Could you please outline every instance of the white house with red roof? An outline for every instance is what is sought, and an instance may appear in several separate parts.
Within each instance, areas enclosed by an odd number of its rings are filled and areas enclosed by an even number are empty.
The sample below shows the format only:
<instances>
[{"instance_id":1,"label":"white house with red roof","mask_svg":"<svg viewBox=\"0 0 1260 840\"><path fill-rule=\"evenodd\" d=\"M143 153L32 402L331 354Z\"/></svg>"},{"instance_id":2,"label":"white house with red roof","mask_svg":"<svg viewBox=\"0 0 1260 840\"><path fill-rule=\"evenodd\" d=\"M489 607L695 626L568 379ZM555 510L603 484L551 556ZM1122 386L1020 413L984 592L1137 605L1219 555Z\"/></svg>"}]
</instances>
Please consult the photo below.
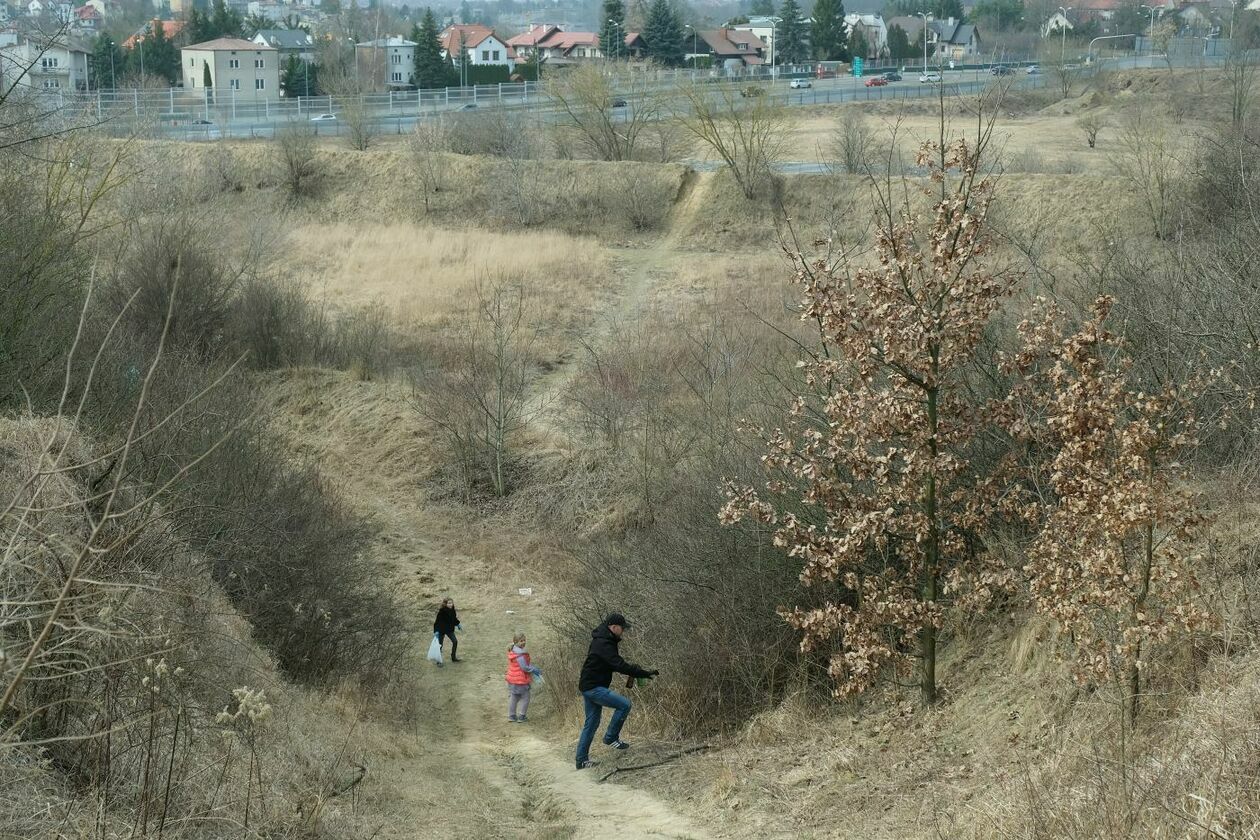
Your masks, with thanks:
<instances>
[{"instance_id":1,"label":"white house with red roof","mask_svg":"<svg viewBox=\"0 0 1260 840\"><path fill-rule=\"evenodd\" d=\"M531 26L529 31L513 37L507 42L522 61L536 52L544 59L556 63L568 63L605 57L598 32L565 31L558 25L540 24ZM638 32L627 32L624 37L623 45L612 58L627 59L641 58L645 51L645 43Z\"/></svg>"},{"instance_id":2,"label":"white house with red roof","mask_svg":"<svg viewBox=\"0 0 1260 840\"><path fill-rule=\"evenodd\" d=\"M456 24L449 27L439 35L443 57L457 59L462 49L469 65L505 65L512 69L515 63L514 56L507 43L497 37L492 28L478 24Z\"/></svg>"},{"instance_id":3,"label":"white house with red roof","mask_svg":"<svg viewBox=\"0 0 1260 840\"><path fill-rule=\"evenodd\" d=\"M87 32L95 32L99 30L103 19L101 12L93 6L89 5L85 5L74 9L74 19L73 24L75 28Z\"/></svg>"}]
</instances>

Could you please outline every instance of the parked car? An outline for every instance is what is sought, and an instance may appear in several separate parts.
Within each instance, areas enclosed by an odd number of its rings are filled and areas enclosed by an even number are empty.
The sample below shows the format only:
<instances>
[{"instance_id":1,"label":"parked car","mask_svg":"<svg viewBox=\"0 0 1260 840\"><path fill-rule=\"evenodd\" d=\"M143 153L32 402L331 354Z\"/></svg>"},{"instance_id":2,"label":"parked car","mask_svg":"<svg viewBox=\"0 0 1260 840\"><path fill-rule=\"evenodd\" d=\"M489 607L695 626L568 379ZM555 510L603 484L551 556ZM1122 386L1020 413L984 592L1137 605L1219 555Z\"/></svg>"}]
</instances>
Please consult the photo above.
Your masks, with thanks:
<instances>
[{"instance_id":1,"label":"parked car","mask_svg":"<svg viewBox=\"0 0 1260 840\"><path fill-rule=\"evenodd\" d=\"M1013 75L1015 71L1010 66L1002 65L994 65L991 69L991 74L995 76L1004 76Z\"/></svg>"},{"instance_id":2,"label":"parked car","mask_svg":"<svg viewBox=\"0 0 1260 840\"><path fill-rule=\"evenodd\" d=\"M882 77L886 82L897 82L902 81L903 78L901 74L895 71L890 71L883 74Z\"/></svg>"},{"instance_id":3,"label":"parked car","mask_svg":"<svg viewBox=\"0 0 1260 840\"><path fill-rule=\"evenodd\" d=\"M748 86L740 90L741 97L747 98L760 96L764 94L764 89L757 86Z\"/></svg>"},{"instance_id":4,"label":"parked car","mask_svg":"<svg viewBox=\"0 0 1260 840\"><path fill-rule=\"evenodd\" d=\"M920 75L919 80L920 83L929 83L936 84L941 82L941 77L939 73L931 72Z\"/></svg>"},{"instance_id":5,"label":"parked car","mask_svg":"<svg viewBox=\"0 0 1260 840\"><path fill-rule=\"evenodd\" d=\"M805 78L792 79L789 85L790 89L807 89L812 87L812 84L810 80Z\"/></svg>"},{"instance_id":6,"label":"parked car","mask_svg":"<svg viewBox=\"0 0 1260 840\"><path fill-rule=\"evenodd\" d=\"M611 106L613 108L622 108L627 107L628 103L624 98L617 98L612 101Z\"/></svg>"},{"instance_id":7,"label":"parked car","mask_svg":"<svg viewBox=\"0 0 1260 840\"><path fill-rule=\"evenodd\" d=\"M1040 69L1038 65L1034 64L1027 67L1026 72L1027 75L1040 75L1041 73Z\"/></svg>"},{"instance_id":8,"label":"parked car","mask_svg":"<svg viewBox=\"0 0 1260 840\"><path fill-rule=\"evenodd\" d=\"M888 80L880 76L876 76L867 78L864 83L866 87L873 87L884 86L888 84Z\"/></svg>"},{"instance_id":9,"label":"parked car","mask_svg":"<svg viewBox=\"0 0 1260 840\"><path fill-rule=\"evenodd\" d=\"M311 118L310 122L327 122L336 121L337 117L333 114L329 113L323 113L325 114L320 114Z\"/></svg>"}]
</instances>

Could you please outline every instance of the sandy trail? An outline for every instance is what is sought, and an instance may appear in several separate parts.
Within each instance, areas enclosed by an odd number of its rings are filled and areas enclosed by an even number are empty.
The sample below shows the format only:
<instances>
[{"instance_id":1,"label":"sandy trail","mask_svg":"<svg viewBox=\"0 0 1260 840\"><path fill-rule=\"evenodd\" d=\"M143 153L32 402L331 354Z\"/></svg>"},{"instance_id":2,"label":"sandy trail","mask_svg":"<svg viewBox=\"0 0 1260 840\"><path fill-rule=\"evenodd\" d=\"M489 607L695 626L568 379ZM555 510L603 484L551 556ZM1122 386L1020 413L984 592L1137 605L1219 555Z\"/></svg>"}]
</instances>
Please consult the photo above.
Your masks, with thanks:
<instances>
[{"instance_id":1,"label":"sandy trail","mask_svg":"<svg viewBox=\"0 0 1260 840\"><path fill-rule=\"evenodd\" d=\"M626 754L605 749L598 736L591 756L602 764L597 771L576 771L573 756L579 720L557 721L553 694L577 689L554 681L536 690L528 724L514 726L506 721L505 654L514 630L522 629L538 640L545 630L548 584L534 572L513 571L509 560L481 558L443 512L426 503L418 479L427 469L427 433L409 404L405 385L357 382L331 371L295 371L276 375L268 389L279 423L301 453L317 458L352 507L374 522L374 555L397 583L399 593L415 605L421 651L428 648L427 629L441 594L454 597L467 633L461 636L461 663L448 662L442 669L423 662L416 730L398 734L411 748L369 770L390 787L390 814L376 835L381 840L406 840L458 833L481 837L586 838L611 832L626 838L705 838L711 836L651 794L623 783L599 782L599 772L621 762L640 761L651 748L640 745ZM606 317L607 323L636 313L649 304L652 287L671 240L667 237L642 252L626 251L620 259L623 284ZM562 366L535 387L544 400L572 376L572 365ZM599 324L589 340L598 345L610 336ZM517 589L534 586L538 594L523 598ZM545 672L545 654L534 646ZM688 209L695 193L687 186Z\"/></svg>"}]
</instances>

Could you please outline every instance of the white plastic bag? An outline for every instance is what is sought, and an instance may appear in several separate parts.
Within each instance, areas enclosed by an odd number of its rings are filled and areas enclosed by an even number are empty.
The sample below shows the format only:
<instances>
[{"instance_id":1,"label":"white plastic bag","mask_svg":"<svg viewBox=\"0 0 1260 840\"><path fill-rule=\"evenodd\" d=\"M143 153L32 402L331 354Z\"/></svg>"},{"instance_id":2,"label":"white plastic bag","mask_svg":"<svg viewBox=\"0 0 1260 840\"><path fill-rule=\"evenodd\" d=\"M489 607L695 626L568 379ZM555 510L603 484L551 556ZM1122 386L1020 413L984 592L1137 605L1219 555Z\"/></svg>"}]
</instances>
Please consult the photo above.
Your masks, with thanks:
<instances>
[{"instance_id":1,"label":"white plastic bag","mask_svg":"<svg viewBox=\"0 0 1260 840\"><path fill-rule=\"evenodd\" d=\"M442 665L443 663L440 635L435 633L431 642L427 656L428 660L433 662L438 665Z\"/></svg>"}]
</instances>

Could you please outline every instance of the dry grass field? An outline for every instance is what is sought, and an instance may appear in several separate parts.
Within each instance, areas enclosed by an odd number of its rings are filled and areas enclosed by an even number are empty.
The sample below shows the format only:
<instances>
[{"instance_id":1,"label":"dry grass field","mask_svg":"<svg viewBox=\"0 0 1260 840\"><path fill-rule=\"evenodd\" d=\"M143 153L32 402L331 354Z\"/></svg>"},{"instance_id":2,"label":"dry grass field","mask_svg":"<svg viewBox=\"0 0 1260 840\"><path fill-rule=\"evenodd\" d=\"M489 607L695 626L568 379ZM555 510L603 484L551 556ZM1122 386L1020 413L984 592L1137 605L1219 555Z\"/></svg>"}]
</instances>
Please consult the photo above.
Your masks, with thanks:
<instances>
[{"instance_id":1,"label":"dry grass field","mask_svg":"<svg viewBox=\"0 0 1260 840\"><path fill-rule=\"evenodd\" d=\"M682 456L651 465L647 442L626 475L613 470L616 444L580 442L562 403L575 381L607 384L606 421L633 423L662 406L656 440L693 433L684 411L702 403L742 415L763 392L741 391L722 378L747 375L745 350L777 333L791 343L799 294L785 247L809 253L839 244L869 259L875 196L868 178L842 173L788 174L758 199L748 200L725 173L665 165L444 155L443 188L424 201L409 141L392 138L363 153L324 141L318 148L319 189L300 199L285 196L268 143L179 148L177 165L163 144L140 147L138 159L183 166L190 185L177 199L222 227L228 248L248 249L251 229L276 250L268 269L295 281L333 317L376 309L390 328L398 358L380 377L321 366L277 367L248 373L285 451L312 463L371 532L363 553L408 607L416 654L403 664L397 721L372 717L383 702L346 683L326 697L285 685L241 619L233 634L262 666L285 738L268 745L267 760L286 769L271 784L291 787L349 762L371 768L352 796L329 798L322 826L351 840L466 834L488 838L585 838L610 830L631 838L999 838L1122 837L1133 810L1176 804L1160 837L1233 837L1234 804L1255 793L1257 656L1229 647L1250 623L1252 578L1232 569L1204 587L1224 621L1205 649L1176 649L1148 723L1119 744L1113 736L1115 709L1076 685L1052 651L1055 629L1023 607L947 617L939 706L924 709L896 686L865 699L831 704L804 676L741 726L694 735L669 726L660 684L636 690L629 759L596 746L601 769L625 767L615 778L574 771L572 751L581 713L561 626L580 599L581 541L608 547L651 521L628 482L686 469ZM1022 277L1017 304L1039 293L1066 300L1094 292L1073 267L1110 236L1149 236L1134 186L1116 173L1117 128L1133 105L1163 110L1197 84L1193 75L1108 77L1064 103L1025 96L999 117L994 134L998 187L989 219L997 240L985 259ZM429 349L434 366L457 364L483 292L498 286L520 287L533 344L523 355L525 419L510 441L522 491L503 500L453 491L451 444L434 420L443 410L409 367ZM902 109L882 102L795 111L785 159L832 163L836 127L861 113L881 144L894 123L907 164L919 140L938 136L938 119L923 101ZM528 727L505 722L503 677L507 643L522 629L549 680L536 690ZM465 625L460 662L437 668L422 660L437 602L453 596ZM1216 547L1241 554L1256 542L1254 509L1221 503L1234 519ZM635 377L698 359L714 377L642 383ZM1203 124L1187 119L1167 123L1173 149L1190 151ZM654 196L646 224L634 224L624 196L640 183ZM1088 148L1078 121L1083 112L1106 118L1097 149ZM914 171L891 182L916 202L932 184ZM953 103L949 133L971 134L964 103ZM139 213L161 213L161 195L130 195ZM704 650L714 635L698 621L689 643ZM704 328L720 321L730 331L703 347ZM649 664L656 653L632 637L631 654ZM691 673L663 673L661 682L689 683ZM674 755L682 741L706 748L688 756ZM1137 756L1141 772L1132 778L1118 771ZM230 184L221 179L225 164L244 174ZM680 583L649 578L643 592Z\"/></svg>"}]
</instances>

